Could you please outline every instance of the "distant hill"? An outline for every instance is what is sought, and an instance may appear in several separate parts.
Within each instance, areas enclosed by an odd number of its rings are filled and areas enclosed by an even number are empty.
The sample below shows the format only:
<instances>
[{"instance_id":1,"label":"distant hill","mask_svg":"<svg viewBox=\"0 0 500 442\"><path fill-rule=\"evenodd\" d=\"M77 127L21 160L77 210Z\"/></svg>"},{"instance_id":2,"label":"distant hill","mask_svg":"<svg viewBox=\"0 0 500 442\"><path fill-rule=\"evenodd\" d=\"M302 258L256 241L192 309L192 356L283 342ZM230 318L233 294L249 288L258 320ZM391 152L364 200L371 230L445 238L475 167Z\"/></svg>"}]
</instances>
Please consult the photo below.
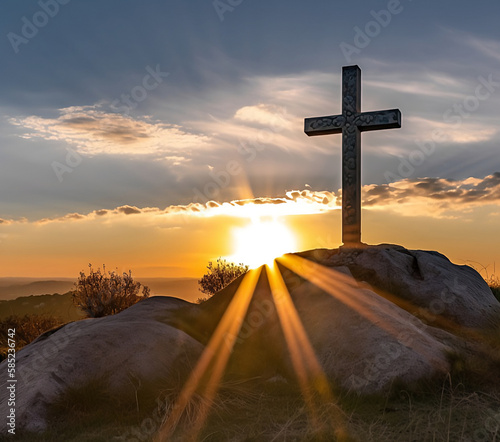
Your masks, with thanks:
<instances>
[{"instance_id":1,"label":"distant hill","mask_svg":"<svg viewBox=\"0 0 500 442\"><path fill-rule=\"evenodd\" d=\"M84 315L73 305L70 290L74 289L74 281L69 279L34 281L29 278L0 278L0 298L5 299L0 301L0 320L12 315L43 314L60 317L65 321L70 321L81 319ZM181 298L192 302L202 295L198 290L197 280L193 278L138 278L137 280L151 289L151 296L171 296Z\"/></svg>"},{"instance_id":2,"label":"distant hill","mask_svg":"<svg viewBox=\"0 0 500 442\"><path fill-rule=\"evenodd\" d=\"M43 280L31 278L0 278L0 300L14 299L21 296L61 293L66 293L74 288L75 279L65 278L61 278L49 280Z\"/></svg>"},{"instance_id":3,"label":"distant hill","mask_svg":"<svg viewBox=\"0 0 500 442\"><path fill-rule=\"evenodd\" d=\"M11 300L23 296L51 294L57 293L62 294L74 289L74 284L77 279L65 278L49 279L45 280L33 278L20 278L4 277L0 279L0 300ZM158 295L178 297L192 302L196 300L200 295L196 278L134 278L151 289L151 295Z\"/></svg>"},{"instance_id":4,"label":"distant hill","mask_svg":"<svg viewBox=\"0 0 500 442\"><path fill-rule=\"evenodd\" d=\"M62 295L58 294L48 295L35 295L20 297L14 300L6 300L0 301L0 320L4 319L12 315L16 315L23 316L29 314L41 314L59 317L65 322L81 319L85 316L72 303L71 293L67 293Z\"/></svg>"}]
</instances>

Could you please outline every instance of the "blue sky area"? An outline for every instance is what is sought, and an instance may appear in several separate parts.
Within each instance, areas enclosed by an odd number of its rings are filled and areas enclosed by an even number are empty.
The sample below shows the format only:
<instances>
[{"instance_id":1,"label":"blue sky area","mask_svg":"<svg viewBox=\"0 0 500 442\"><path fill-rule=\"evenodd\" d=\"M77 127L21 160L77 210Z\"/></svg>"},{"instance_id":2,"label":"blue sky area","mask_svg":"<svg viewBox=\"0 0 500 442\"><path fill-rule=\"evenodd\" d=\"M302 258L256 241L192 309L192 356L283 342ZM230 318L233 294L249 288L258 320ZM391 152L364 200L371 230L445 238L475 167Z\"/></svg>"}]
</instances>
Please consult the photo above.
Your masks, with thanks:
<instances>
[{"instance_id":1,"label":"blue sky area","mask_svg":"<svg viewBox=\"0 0 500 442\"><path fill-rule=\"evenodd\" d=\"M3 0L0 9L0 276L75 276L90 262L136 271L143 276L201 276L208 261L221 256L248 256L250 243L256 260L273 243L283 252L341 245L341 136L306 137L303 118L341 113L341 67L356 64L362 69L362 110L401 109L403 128L366 133L362 135L363 240L372 244L387 242L440 251L458 263L476 263L488 277L499 260L500 186L500 4L497 0L432 2L421 0L323 1L195 0L187 1ZM294 240L280 244L273 232L279 229ZM261 227L270 231L260 236Z\"/></svg>"},{"instance_id":2,"label":"blue sky area","mask_svg":"<svg viewBox=\"0 0 500 442\"><path fill-rule=\"evenodd\" d=\"M216 190L207 183L216 182L231 157L243 167L254 196L278 196L291 189L337 190L340 186L340 136L310 139L303 134L302 118L340 113L340 74L342 65L359 64L363 72L363 111L399 107L403 115L403 129L363 135L363 183L382 184L401 178L439 177L460 180L470 177L482 178L500 170L498 122L500 115L500 46L498 21L500 5L497 1L308 1L122 1L8 1L1 4L0 137L0 187L1 217L5 219L24 217L29 219L129 205L163 207L202 200L197 190L208 199L227 200L239 198L237 180ZM444 135L421 162L417 153L410 169L400 164L438 128ZM453 110L475 92L481 78L494 80L489 98L465 103L471 111ZM160 82L150 79L148 92L140 88L149 70L157 71ZM121 98L134 92L131 102Z\"/></svg>"}]
</instances>

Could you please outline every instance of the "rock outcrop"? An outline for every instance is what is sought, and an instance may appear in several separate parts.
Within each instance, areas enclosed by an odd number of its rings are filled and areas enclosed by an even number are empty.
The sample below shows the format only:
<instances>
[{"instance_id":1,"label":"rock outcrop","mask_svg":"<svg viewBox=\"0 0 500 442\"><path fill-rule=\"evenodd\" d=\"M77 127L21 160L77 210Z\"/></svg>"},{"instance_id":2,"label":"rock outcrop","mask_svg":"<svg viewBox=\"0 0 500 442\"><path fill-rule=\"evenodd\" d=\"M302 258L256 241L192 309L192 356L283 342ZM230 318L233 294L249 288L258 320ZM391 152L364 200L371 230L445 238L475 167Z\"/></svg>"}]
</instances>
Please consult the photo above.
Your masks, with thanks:
<instances>
[{"instance_id":1,"label":"rock outcrop","mask_svg":"<svg viewBox=\"0 0 500 442\"><path fill-rule=\"evenodd\" d=\"M408 250L400 246L383 244L376 246L370 246L358 249L316 250L299 254L329 267L347 266L357 281L364 281L371 285L378 293L399 305L411 313L423 318L428 322L447 320L449 327L483 328L494 325L500 313L499 303L482 277L469 266L452 264L444 255L434 251Z\"/></svg>"},{"instance_id":2,"label":"rock outcrop","mask_svg":"<svg viewBox=\"0 0 500 442\"><path fill-rule=\"evenodd\" d=\"M199 305L168 297L156 297L145 300L114 316L77 321L43 335L17 353L17 428L38 431L47 427L47 410L68 388L84 386L98 380L106 386L106 392L124 403L137 400L137 392L165 388L181 388L217 329L231 353L224 373L227 378L245 379L258 377L264 379L280 374L291 382L297 381L297 354L308 368L315 359L328 381L345 389L362 393L372 393L387 390L396 382L410 383L448 373L448 353L460 351L461 341L455 330L490 328L500 316L500 305L478 273L466 266L456 266L440 253L405 249L399 246L381 245L354 249L318 250L289 255L279 259L273 270L262 266L254 291L246 295L242 294L243 276L205 302ZM237 335L219 331L221 323L242 322ZM0 385L0 414L7 413L6 384ZM245 296L250 296L247 309L224 321L234 305L246 305ZM0 363L0 372L7 373L7 361Z\"/></svg>"},{"instance_id":3,"label":"rock outcrop","mask_svg":"<svg viewBox=\"0 0 500 442\"><path fill-rule=\"evenodd\" d=\"M356 283L340 277L335 270L327 269L327 285L332 277L338 283L329 289L325 297L325 288L320 288L312 282L307 281L295 289L293 295L294 304L320 364L329 380L345 389L362 393L373 393L388 390L395 381L408 385L421 379L428 379L447 372L449 368L447 353L451 351L454 339L451 335L428 326L407 312L368 289L361 287ZM312 305L308 300L309 295L315 296L315 301ZM289 363L288 372L290 378L293 366Z\"/></svg>"},{"instance_id":4,"label":"rock outcrop","mask_svg":"<svg viewBox=\"0 0 500 442\"><path fill-rule=\"evenodd\" d=\"M387 390L396 381L409 383L448 372L449 367L447 356L457 339L451 333L424 324L421 320L356 281L346 267L329 268L296 257L292 259L288 258L280 260L279 271L287 290L278 295L271 290L269 280L273 278L272 271L263 269L240 332L236 339L226 372L230 376L240 378L257 376L268 377L280 374L293 383L296 379L295 367L290 354L294 351L293 344L283 331L283 312L280 320L280 310L286 310L296 335L303 329L328 380L343 388L363 393L372 393ZM194 310L180 308L175 325L203 342L212 334L232 302L239 302L237 291L240 281L237 281ZM296 315L300 321L292 319Z\"/></svg>"},{"instance_id":5,"label":"rock outcrop","mask_svg":"<svg viewBox=\"0 0 500 442\"><path fill-rule=\"evenodd\" d=\"M187 302L175 298L154 297L138 303L117 315L94 319L87 319L70 323L52 332L46 333L19 351L16 358L16 426L17 430L40 431L46 429L48 408L69 388L82 387L99 384L105 385L106 393L120 402L135 403L138 394L149 389L174 388L186 378L202 352L203 346L185 333L161 322L159 316L163 319ZM0 396L0 414L7 417L9 408L6 398L6 376L3 375ZM0 433L6 435L6 420L2 419ZM6 360L0 365L2 373L6 373Z\"/></svg>"}]
</instances>

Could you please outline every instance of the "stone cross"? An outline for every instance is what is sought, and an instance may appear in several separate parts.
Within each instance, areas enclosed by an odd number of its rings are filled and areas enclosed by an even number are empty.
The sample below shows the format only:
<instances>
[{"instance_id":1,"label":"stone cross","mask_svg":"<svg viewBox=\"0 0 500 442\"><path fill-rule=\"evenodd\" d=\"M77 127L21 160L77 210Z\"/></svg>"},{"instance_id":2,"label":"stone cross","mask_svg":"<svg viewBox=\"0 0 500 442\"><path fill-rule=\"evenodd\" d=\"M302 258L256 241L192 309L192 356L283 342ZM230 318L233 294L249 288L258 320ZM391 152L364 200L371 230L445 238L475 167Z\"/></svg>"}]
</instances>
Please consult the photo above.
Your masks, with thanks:
<instances>
[{"instance_id":1,"label":"stone cross","mask_svg":"<svg viewBox=\"0 0 500 442\"><path fill-rule=\"evenodd\" d=\"M308 136L312 136L342 133L342 240L345 247L361 247L361 132L401 127L401 114L399 109L369 112L361 112L361 71L358 65L342 67L342 115L310 118L305 118L305 132Z\"/></svg>"}]
</instances>

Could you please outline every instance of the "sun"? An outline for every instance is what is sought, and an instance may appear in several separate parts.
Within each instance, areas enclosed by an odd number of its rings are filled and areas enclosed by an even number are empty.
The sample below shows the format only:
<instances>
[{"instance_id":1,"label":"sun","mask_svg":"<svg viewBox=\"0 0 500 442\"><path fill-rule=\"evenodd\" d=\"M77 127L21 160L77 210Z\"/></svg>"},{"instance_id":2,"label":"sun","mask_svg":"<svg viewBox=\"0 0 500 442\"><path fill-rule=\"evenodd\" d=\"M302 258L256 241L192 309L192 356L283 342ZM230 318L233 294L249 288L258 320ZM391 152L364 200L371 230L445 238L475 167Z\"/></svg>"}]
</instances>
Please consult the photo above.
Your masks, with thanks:
<instances>
[{"instance_id":1,"label":"sun","mask_svg":"<svg viewBox=\"0 0 500 442\"><path fill-rule=\"evenodd\" d=\"M257 218L245 227L233 229L233 242L235 249L234 254L228 257L232 262L247 264L252 268L256 268L264 264L272 264L274 259L286 253L296 251L296 241L292 232L283 222L276 219L264 220Z\"/></svg>"}]
</instances>

